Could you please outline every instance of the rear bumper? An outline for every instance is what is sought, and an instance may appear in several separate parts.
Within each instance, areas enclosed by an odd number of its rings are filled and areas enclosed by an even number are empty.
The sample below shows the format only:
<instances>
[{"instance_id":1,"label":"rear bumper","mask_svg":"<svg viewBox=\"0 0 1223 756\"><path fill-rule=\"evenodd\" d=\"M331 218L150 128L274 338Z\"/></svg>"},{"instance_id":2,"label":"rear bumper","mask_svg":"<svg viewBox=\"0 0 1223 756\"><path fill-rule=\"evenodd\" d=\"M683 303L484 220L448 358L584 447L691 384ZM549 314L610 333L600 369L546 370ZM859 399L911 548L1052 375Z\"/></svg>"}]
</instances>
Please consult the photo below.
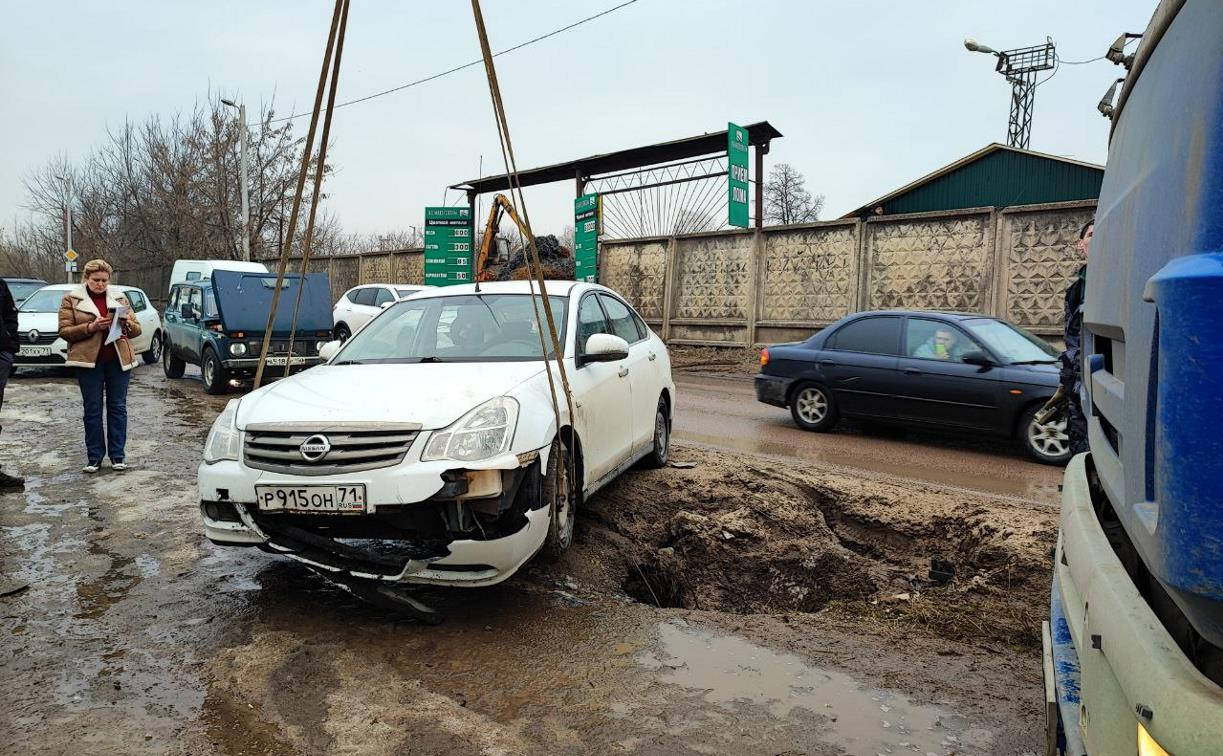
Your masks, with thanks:
<instances>
[{"instance_id":1,"label":"rear bumper","mask_svg":"<svg viewBox=\"0 0 1223 756\"><path fill-rule=\"evenodd\" d=\"M1064 477L1060 534L1056 551L1051 603L1051 647L1045 650L1053 659L1058 705L1068 754L1136 754L1138 729L1141 724L1164 749L1173 753L1212 753L1223 740L1223 689L1201 675L1185 656L1148 606L1109 544L1092 507L1086 476L1085 454L1071 460Z\"/></svg>"},{"instance_id":2,"label":"rear bumper","mask_svg":"<svg viewBox=\"0 0 1223 756\"><path fill-rule=\"evenodd\" d=\"M762 374L757 374L754 379L757 401L774 406L783 407L787 406L789 390L795 379L785 377Z\"/></svg>"}]
</instances>

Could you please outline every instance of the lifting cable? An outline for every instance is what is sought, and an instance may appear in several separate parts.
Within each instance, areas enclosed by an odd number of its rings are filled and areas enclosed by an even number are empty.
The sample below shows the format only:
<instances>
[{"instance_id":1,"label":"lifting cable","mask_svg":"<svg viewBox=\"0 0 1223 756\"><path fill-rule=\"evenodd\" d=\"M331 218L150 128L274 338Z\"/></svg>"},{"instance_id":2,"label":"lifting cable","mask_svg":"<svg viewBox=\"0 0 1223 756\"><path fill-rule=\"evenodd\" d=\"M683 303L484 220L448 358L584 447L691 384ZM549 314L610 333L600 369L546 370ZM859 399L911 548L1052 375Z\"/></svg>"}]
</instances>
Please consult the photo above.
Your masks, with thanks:
<instances>
[{"instance_id":1,"label":"lifting cable","mask_svg":"<svg viewBox=\"0 0 1223 756\"><path fill-rule=\"evenodd\" d=\"M282 290L294 239L305 184L314 148L314 141L328 72L332 67L332 52L337 49L337 31L339 31L338 47L342 49L342 41L347 16L348 0L336 0L309 127L303 148L302 163L297 182L285 242L281 252L276 281L254 381L254 388L258 389L261 385ZM303 253L302 276L299 281L297 302L300 306L301 289L305 286L305 273L310 251L316 207L321 197L320 185L326 149L326 138L334 102L334 86L338 78L339 56L337 52L333 73L331 94L329 98L323 139L319 156L308 228L305 235L306 243ZM295 306L290 332L295 333L298 312ZM291 352L286 358L286 376L292 363Z\"/></svg>"},{"instance_id":2,"label":"lifting cable","mask_svg":"<svg viewBox=\"0 0 1223 756\"><path fill-rule=\"evenodd\" d=\"M544 340L544 326L546 325L563 390L571 424L570 447L576 447L576 415L572 393L563 361L564 357L547 290L541 259L532 229L513 150L508 124L479 0L472 0L474 18L479 38L511 196L516 199L526 230L530 254L526 256L530 289L543 357L559 439L561 437L562 423L554 378L548 364L548 350ZM571 483L579 494L583 487L581 481L576 480L576 448L572 448L568 456L569 460L567 467ZM540 300L546 324L540 318ZM535 296L535 284L539 285L540 297ZM569 506L577 505L575 500Z\"/></svg>"}]
</instances>

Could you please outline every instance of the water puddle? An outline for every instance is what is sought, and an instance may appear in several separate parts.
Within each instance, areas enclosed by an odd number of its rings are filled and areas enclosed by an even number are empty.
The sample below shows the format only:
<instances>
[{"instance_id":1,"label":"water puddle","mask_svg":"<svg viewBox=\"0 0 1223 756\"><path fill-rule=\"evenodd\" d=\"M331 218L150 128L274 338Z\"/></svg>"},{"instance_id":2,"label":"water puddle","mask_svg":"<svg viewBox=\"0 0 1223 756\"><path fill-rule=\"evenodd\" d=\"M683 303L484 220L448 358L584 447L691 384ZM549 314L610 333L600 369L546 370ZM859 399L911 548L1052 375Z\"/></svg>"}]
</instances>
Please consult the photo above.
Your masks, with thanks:
<instances>
[{"instance_id":1,"label":"water puddle","mask_svg":"<svg viewBox=\"0 0 1223 756\"><path fill-rule=\"evenodd\" d=\"M662 681L696 691L705 691L705 700L723 707L752 705L766 709L775 718L789 718L802 709L822 717L828 723L818 737L853 754L948 754L988 752L991 738L983 730L970 730L966 720L936 707L917 705L898 693L864 687L852 677L841 672L809 666L794 655L777 653L737 637L717 635L702 630L665 623L659 625L660 652L637 659L644 666L658 670Z\"/></svg>"}]
</instances>

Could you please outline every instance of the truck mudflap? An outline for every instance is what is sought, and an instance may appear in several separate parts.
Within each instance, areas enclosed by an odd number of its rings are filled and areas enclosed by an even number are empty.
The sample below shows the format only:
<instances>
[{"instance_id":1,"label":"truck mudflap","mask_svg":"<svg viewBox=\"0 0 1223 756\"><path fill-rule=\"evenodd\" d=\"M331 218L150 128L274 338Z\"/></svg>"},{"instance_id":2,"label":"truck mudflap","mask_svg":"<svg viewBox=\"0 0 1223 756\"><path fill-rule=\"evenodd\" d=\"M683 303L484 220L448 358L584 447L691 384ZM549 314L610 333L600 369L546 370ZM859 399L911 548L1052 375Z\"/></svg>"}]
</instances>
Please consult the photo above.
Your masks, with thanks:
<instances>
[{"instance_id":1,"label":"truck mudflap","mask_svg":"<svg viewBox=\"0 0 1223 756\"><path fill-rule=\"evenodd\" d=\"M1065 754L1137 754L1140 733L1154 740L1162 750L1145 749L1142 753L1205 754L1218 752L1223 739L1223 689L1201 674L1186 657L1143 598L1106 538L1092 503L1086 475L1087 455L1080 455L1071 460L1064 477L1060 534L1055 554L1048 655L1051 659Z\"/></svg>"}]
</instances>

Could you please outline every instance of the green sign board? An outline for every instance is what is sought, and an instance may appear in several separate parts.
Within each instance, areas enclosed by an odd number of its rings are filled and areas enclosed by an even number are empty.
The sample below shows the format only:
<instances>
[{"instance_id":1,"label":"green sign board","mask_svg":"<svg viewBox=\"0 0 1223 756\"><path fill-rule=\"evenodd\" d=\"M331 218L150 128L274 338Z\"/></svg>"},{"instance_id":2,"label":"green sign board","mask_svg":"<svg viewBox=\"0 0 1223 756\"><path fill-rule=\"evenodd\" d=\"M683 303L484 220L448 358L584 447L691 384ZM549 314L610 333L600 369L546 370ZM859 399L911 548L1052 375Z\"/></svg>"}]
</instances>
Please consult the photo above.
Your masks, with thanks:
<instances>
[{"instance_id":1,"label":"green sign board","mask_svg":"<svg viewBox=\"0 0 1223 756\"><path fill-rule=\"evenodd\" d=\"M749 156L748 152L749 144L748 134L745 129L733 123L728 123L728 159L729 225L746 228L750 225L748 197L749 189L748 172Z\"/></svg>"},{"instance_id":2,"label":"green sign board","mask_svg":"<svg viewBox=\"0 0 1223 756\"><path fill-rule=\"evenodd\" d=\"M426 207L425 212L425 246L424 285L443 286L473 282L473 231L470 207Z\"/></svg>"},{"instance_id":3,"label":"green sign board","mask_svg":"<svg viewBox=\"0 0 1223 756\"><path fill-rule=\"evenodd\" d=\"M585 282L597 282L598 267L597 250L600 220L601 201L597 194L588 194L576 199L574 204L575 272L575 280Z\"/></svg>"}]
</instances>

